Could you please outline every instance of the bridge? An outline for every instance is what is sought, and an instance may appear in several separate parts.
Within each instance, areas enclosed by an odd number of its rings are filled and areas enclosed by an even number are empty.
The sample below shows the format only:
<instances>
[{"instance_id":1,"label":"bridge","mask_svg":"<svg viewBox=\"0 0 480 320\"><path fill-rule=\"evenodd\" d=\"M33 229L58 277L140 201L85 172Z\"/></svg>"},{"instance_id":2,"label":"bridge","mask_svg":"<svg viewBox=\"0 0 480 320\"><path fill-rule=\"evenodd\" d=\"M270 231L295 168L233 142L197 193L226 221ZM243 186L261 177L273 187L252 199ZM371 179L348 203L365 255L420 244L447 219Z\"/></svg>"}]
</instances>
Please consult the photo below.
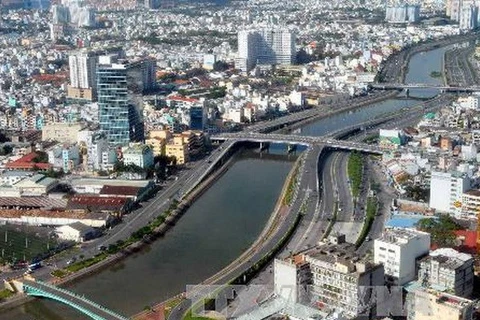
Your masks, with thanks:
<instances>
[{"instance_id":1,"label":"bridge","mask_svg":"<svg viewBox=\"0 0 480 320\"><path fill-rule=\"evenodd\" d=\"M401 83L377 83L371 85L372 88L382 90L392 90L415 89L436 89L440 90L444 92L476 92L480 91L480 86L452 86L438 85L418 83L403 84Z\"/></svg>"},{"instance_id":2,"label":"bridge","mask_svg":"<svg viewBox=\"0 0 480 320\"><path fill-rule=\"evenodd\" d=\"M332 138L326 137L301 136L297 135L273 134L250 133L240 132L238 133L227 133L218 135L211 137L212 140L221 141L249 142L268 143L295 144L308 146L313 145L321 145L327 147L344 150L352 151L356 151L377 154L381 154L390 149L383 148L376 145L371 145L364 143L349 141L337 140Z\"/></svg>"},{"instance_id":3,"label":"bridge","mask_svg":"<svg viewBox=\"0 0 480 320\"><path fill-rule=\"evenodd\" d=\"M62 288L60 288L50 284L23 279L18 281L22 284L22 289L25 294L29 296L39 297L54 300L67 305L95 320L128 320L128 318L120 315L84 297Z\"/></svg>"}]
</instances>

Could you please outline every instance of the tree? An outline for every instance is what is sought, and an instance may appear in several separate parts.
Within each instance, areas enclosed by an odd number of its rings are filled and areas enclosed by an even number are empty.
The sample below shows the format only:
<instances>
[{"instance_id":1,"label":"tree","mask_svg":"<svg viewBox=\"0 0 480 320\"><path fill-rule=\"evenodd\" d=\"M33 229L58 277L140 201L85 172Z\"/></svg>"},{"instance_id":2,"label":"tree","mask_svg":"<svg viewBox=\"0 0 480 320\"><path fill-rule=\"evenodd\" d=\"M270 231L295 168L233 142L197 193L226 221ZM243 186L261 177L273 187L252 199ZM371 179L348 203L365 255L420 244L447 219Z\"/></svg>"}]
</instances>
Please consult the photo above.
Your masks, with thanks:
<instances>
[{"instance_id":1,"label":"tree","mask_svg":"<svg viewBox=\"0 0 480 320\"><path fill-rule=\"evenodd\" d=\"M48 163L48 154L46 152L42 151L36 151L36 157L32 159L32 162L37 163Z\"/></svg>"},{"instance_id":2,"label":"tree","mask_svg":"<svg viewBox=\"0 0 480 320\"><path fill-rule=\"evenodd\" d=\"M455 241L456 237L454 231L463 229L454 219L447 215L440 215L438 219L431 218L427 218L419 220L417 224L417 228L422 231L427 232L431 234L432 243L434 243L441 247L451 247L455 245Z\"/></svg>"}]
</instances>

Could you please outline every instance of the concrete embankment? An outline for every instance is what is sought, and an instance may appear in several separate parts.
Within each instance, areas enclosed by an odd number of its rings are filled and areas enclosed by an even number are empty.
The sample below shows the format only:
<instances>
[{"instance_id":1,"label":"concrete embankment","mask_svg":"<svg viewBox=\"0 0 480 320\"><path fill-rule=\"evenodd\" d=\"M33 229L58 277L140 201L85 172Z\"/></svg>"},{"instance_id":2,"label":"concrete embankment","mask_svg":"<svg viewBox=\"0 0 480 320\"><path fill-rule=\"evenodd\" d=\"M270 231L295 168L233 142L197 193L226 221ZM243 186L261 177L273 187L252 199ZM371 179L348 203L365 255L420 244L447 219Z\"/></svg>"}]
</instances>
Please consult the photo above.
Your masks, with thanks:
<instances>
[{"instance_id":1,"label":"concrete embankment","mask_svg":"<svg viewBox=\"0 0 480 320\"><path fill-rule=\"evenodd\" d=\"M222 278L243 261L247 260L249 255L253 252L258 249L262 242L267 241L279 225L281 216L285 213L283 202L290 185L295 178L296 180L295 174L300 168L303 157L299 157L288 174L273 211L263 230L252 245L232 262L221 270L209 278L203 281L201 285L211 284L215 284L218 279ZM157 314L157 311L144 310L131 317L136 320L149 319L149 317ZM163 310L163 307L171 301L183 295L180 294L166 301L158 303L150 308L153 310ZM247 270L240 276L232 278L229 282L234 281L237 279L242 278L243 274L247 273L251 270ZM196 200L202 191L201 191L196 195L191 194ZM228 169L229 163L222 167L224 171ZM205 182L211 185L215 180ZM290 228L294 228L297 222L295 222ZM219 171L216 180L221 174Z\"/></svg>"},{"instance_id":2,"label":"concrete embankment","mask_svg":"<svg viewBox=\"0 0 480 320\"><path fill-rule=\"evenodd\" d=\"M233 163L232 156L220 167L211 173L212 174L180 202L178 203L177 208L173 210L166 218L164 223L154 229L150 235L141 240L131 244L116 254L108 256L107 258L93 265L60 279L53 279L51 283L58 286L64 286L73 283L93 274L97 273L117 262L140 250L158 238L164 236L175 224L196 199L197 199L225 173ZM14 308L34 299L23 295L17 295L9 299L0 303L0 310L4 310Z\"/></svg>"},{"instance_id":3,"label":"concrete embankment","mask_svg":"<svg viewBox=\"0 0 480 320\"><path fill-rule=\"evenodd\" d=\"M370 100L359 103L355 103L355 100L352 100L352 104L349 106L344 108L331 110L326 112L326 113L315 116L298 122L291 125L286 128L278 130L277 132L288 132L299 128L322 119L337 115L342 113L351 111L379 102L390 99L398 95L399 92L395 90L391 91L375 93L379 96L373 98Z\"/></svg>"}]
</instances>

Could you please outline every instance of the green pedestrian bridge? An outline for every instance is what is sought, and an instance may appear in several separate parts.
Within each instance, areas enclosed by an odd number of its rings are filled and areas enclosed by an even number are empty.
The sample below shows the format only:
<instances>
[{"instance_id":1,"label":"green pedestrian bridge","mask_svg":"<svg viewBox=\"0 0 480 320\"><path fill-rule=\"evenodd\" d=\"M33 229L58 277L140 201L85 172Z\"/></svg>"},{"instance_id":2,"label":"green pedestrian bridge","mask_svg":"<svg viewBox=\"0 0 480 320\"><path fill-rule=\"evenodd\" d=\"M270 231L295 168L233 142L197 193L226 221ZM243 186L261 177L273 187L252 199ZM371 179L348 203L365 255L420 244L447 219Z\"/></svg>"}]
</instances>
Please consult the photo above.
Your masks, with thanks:
<instances>
[{"instance_id":1,"label":"green pedestrian bridge","mask_svg":"<svg viewBox=\"0 0 480 320\"><path fill-rule=\"evenodd\" d=\"M95 320L128 320L128 318L118 314L82 296L62 288L57 287L53 285L42 282L31 281L23 279L22 282L23 291L26 295L31 296L45 298L57 301L77 310Z\"/></svg>"}]
</instances>

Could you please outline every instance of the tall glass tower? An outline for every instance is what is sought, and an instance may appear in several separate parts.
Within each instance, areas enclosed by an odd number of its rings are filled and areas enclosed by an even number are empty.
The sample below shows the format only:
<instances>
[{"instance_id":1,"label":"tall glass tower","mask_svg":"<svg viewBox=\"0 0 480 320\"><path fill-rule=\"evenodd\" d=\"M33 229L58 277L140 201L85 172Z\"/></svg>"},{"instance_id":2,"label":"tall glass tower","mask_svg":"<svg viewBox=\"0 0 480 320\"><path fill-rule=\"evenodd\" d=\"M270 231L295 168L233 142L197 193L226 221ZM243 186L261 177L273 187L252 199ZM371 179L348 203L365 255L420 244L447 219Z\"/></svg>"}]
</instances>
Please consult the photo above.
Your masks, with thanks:
<instances>
[{"instance_id":1,"label":"tall glass tower","mask_svg":"<svg viewBox=\"0 0 480 320\"><path fill-rule=\"evenodd\" d=\"M98 97L100 130L105 133L108 141L111 146L121 146L126 145L130 142L143 142L144 138L144 127L141 108L142 104L142 93L152 88L155 83L155 61L150 59L143 59L132 62L124 60L113 63L105 63L107 57L100 57L99 64L97 70L97 87Z\"/></svg>"}]
</instances>

